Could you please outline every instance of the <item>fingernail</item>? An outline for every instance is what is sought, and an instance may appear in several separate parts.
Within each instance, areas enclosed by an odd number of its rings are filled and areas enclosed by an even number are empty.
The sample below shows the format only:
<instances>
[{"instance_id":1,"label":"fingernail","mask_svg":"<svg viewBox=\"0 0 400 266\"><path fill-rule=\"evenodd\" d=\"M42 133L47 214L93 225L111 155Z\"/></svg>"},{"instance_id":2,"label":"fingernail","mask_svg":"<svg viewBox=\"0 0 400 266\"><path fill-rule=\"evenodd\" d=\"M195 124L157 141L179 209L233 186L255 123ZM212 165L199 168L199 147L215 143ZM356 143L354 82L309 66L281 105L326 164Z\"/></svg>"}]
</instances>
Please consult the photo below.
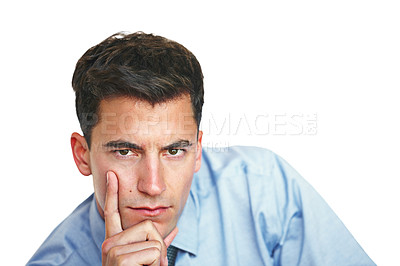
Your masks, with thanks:
<instances>
[{"instance_id":1,"label":"fingernail","mask_svg":"<svg viewBox=\"0 0 400 266\"><path fill-rule=\"evenodd\" d=\"M107 171L106 178L106 185L108 185L109 181L109 174Z\"/></svg>"}]
</instances>

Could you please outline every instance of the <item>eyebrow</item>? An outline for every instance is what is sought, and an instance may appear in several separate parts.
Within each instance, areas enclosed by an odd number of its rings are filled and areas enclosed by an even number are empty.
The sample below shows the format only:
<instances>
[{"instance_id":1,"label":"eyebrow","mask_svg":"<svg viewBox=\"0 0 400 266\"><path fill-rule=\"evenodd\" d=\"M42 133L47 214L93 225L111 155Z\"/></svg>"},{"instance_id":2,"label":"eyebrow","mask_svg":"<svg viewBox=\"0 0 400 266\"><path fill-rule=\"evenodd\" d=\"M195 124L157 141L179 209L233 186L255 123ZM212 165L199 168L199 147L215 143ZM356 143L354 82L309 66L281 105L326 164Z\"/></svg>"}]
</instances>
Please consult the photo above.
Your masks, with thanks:
<instances>
[{"instance_id":1,"label":"eyebrow","mask_svg":"<svg viewBox=\"0 0 400 266\"><path fill-rule=\"evenodd\" d=\"M108 148L117 148L115 149L125 148L137 150L145 150L141 146L131 142L116 140L118 141L111 141L105 144L104 146Z\"/></svg>"},{"instance_id":2,"label":"eyebrow","mask_svg":"<svg viewBox=\"0 0 400 266\"><path fill-rule=\"evenodd\" d=\"M164 150L172 149L183 148L189 147L193 145L194 144L187 140L181 140L177 141L162 148Z\"/></svg>"},{"instance_id":3,"label":"eyebrow","mask_svg":"<svg viewBox=\"0 0 400 266\"><path fill-rule=\"evenodd\" d=\"M123 148L128 149L132 149L142 151L145 149L143 147L137 144L126 141L116 140L118 141L111 141L105 144L104 146L108 148L114 148L119 149ZM189 147L193 145L189 140L179 140L166 146L162 147L162 150L175 149L180 148L184 148Z\"/></svg>"}]
</instances>

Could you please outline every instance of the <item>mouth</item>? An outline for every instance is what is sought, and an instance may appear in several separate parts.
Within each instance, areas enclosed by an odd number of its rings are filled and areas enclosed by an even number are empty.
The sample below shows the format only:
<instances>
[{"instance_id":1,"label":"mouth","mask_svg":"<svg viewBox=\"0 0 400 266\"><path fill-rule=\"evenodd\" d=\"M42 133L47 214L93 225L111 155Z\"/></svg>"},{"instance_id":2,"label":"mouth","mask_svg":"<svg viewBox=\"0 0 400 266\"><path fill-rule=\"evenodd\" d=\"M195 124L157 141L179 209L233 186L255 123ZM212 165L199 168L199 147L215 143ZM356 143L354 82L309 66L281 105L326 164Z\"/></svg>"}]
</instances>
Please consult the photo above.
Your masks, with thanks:
<instances>
[{"instance_id":1,"label":"mouth","mask_svg":"<svg viewBox=\"0 0 400 266\"><path fill-rule=\"evenodd\" d=\"M167 212L170 207L163 206L159 206L153 207L144 206L142 207L128 207L132 210L138 214L144 216L150 217L154 217L159 216Z\"/></svg>"}]
</instances>

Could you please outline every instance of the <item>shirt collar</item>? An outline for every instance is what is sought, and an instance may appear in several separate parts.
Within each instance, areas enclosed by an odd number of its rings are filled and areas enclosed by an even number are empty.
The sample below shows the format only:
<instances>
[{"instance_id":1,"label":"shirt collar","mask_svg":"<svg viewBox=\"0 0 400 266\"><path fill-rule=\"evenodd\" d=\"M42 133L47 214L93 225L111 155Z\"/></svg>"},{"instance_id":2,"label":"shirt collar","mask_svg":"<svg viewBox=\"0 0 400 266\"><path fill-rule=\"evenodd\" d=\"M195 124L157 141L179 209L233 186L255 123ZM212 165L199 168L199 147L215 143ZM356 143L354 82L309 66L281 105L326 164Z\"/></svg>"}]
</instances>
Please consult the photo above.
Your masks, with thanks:
<instances>
[{"instance_id":1,"label":"shirt collar","mask_svg":"<svg viewBox=\"0 0 400 266\"><path fill-rule=\"evenodd\" d=\"M187 201L178 223L179 232L173 241L172 245L180 249L196 255L198 250L198 215L197 213L195 193L191 190ZM105 238L105 223L103 219L100 215L97 208L96 199L93 193L89 214L90 218L90 224L92 236L97 246L100 251L103 242Z\"/></svg>"}]
</instances>

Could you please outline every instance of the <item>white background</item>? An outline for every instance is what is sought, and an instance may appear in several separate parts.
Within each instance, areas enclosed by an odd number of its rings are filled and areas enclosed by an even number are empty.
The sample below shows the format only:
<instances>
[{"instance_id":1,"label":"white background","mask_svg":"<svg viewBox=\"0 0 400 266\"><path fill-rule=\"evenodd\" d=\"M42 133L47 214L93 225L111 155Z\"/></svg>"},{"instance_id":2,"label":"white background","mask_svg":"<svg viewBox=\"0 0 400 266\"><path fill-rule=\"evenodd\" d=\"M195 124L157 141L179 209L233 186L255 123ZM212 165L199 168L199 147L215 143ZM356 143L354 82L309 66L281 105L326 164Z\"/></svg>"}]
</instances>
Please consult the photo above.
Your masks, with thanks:
<instances>
[{"instance_id":1,"label":"white background","mask_svg":"<svg viewBox=\"0 0 400 266\"><path fill-rule=\"evenodd\" d=\"M112 34L121 31L156 33L182 43L196 55L202 65L206 90L203 127L210 134L204 138L205 144L217 146L240 144L266 147L278 153L297 169L319 192L335 211L377 265L400 265L399 252L400 226L399 212L400 195L399 166L400 152L399 102L398 98L400 61L400 9L397 1L337 1L196 1L41 1L3 1L0 7L1 47L1 131L2 152L1 167L1 258L5 265L23 265L58 223L92 192L91 178L79 175L70 153L69 138L71 133L79 130L74 108L74 96L70 84L75 63L86 50ZM315 113L317 124L308 135L306 120ZM211 127L218 120L231 122L232 129ZM280 121L272 119L277 114Z\"/></svg>"}]
</instances>

